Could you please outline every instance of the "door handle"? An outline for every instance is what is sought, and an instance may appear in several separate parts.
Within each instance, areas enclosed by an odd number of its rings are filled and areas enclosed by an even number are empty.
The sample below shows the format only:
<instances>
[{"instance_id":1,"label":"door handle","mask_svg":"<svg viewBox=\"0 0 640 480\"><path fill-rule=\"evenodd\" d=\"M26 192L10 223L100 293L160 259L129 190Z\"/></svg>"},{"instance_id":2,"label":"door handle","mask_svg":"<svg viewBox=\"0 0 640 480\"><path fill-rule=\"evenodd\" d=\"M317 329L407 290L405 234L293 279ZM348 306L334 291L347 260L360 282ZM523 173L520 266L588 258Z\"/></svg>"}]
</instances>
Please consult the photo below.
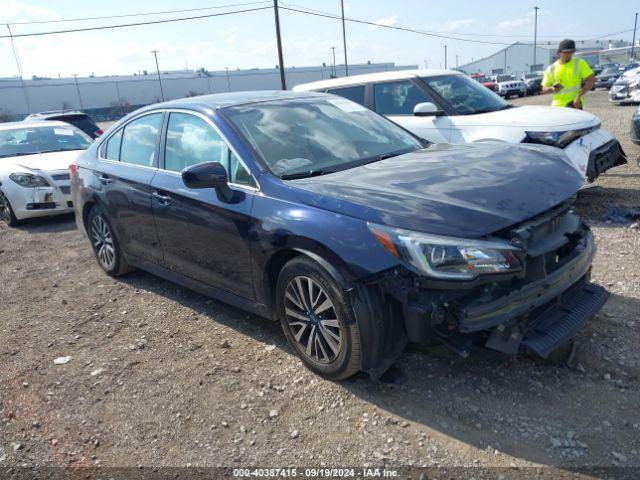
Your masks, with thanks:
<instances>
[{"instance_id":1,"label":"door handle","mask_svg":"<svg viewBox=\"0 0 640 480\"><path fill-rule=\"evenodd\" d=\"M157 191L153 191L155 192L152 192L152 196L156 199L161 206L167 206L171 205L171 197L167 195Z\"/></svg>"},{"instance_id":2,"label":"door handle","mask_svg":"<svg viewBox=\"0 0 640 480\"><path fill-rule=\"evenodd\" d=\"M113 183L113 180L107 175L103 174L99 176L98 179L103 185L105 185Z\"/></svg>"}]
</instances>

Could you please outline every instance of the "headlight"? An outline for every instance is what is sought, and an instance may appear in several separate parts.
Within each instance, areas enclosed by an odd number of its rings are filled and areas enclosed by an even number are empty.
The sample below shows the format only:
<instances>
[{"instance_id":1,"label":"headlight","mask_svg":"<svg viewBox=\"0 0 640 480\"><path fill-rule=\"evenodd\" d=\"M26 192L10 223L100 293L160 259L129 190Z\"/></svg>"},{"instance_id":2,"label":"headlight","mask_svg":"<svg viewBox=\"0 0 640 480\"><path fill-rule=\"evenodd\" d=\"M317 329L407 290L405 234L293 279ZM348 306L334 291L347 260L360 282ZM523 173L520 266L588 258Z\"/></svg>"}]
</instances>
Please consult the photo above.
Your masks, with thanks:
<instances>
[{"instance_id":1,"label":"headlight","mask_svg":"<svg viewBox=\"0 0 640 480\"><path fill-rule=\"evenodd\" d=\"M20 186L28 188L45 187L49 186L47 180L40 176L28 173L13 173L8 177Z\"/></svg>"},{"instance_id":2,"label":"headlight","mask_svg":"<svg viewBox=\"0 0 640 480\"><path fill-rule=\"evenodd\" d=\"M576 139L600 128L600 124L595 125L595 126L582 129L552 132L525 132L526 134L525 143L532 143L543 144L563 148Z\"/></svg>"},{"instance_id":3,"label":"headlight","mask_svg":"<svg viewBox=\"0 0 640 480\"><path fill-rule=\"evenodd\" d=\"M516 272L522 269L521 261L515 255L520 249L508 243L499 240L493 241L485 241L450 237L421 233L369 223L368 227L377 239L389 252L418 273L427 276L440 279L471 280L481 275Z\"/></svg>"}]
</instances>

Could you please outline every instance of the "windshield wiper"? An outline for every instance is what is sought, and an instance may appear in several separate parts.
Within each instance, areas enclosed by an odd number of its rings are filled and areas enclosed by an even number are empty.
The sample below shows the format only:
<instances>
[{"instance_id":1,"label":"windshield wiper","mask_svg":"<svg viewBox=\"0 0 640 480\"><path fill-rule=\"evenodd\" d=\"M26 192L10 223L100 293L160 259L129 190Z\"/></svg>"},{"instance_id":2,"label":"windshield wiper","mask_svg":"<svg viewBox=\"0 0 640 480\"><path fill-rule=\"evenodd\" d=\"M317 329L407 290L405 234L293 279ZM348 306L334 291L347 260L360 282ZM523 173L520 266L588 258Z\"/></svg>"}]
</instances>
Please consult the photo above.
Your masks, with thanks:
<instances>
[{"instance_id":1,"label":"windshield wiper","mask_svg":"<svg viewBox=\"0 0 640 480\"><path fill-rule=\"evenodd\" d=\"M77 147L75 148L63 148L51 150L48 150L44 152L39 152L42 153L47 153L60 152L69 151L84 150L81 148L77 148Z\"/></svg>"},{"instance_id":2,"label":"windshield wiper","mask_svg":"<svg viewBox=\"0 0 640 480\"><path fill-rule=\"evenodd\" d=\"M508 104L509 105L504 105L498 108L490 108L478 110L467 113L466 115L474 115L479 114L490 113L507 109L516 107L514 105Z\"/></svg>"},{"instance_id":3,"label":"windshield wiper","mask_svg":"<svg viewBox=\"0 0 640 480\"><path fill-rule=\"evenodd\" d=\"M17 152L13 153L4 155L1 155L0 158L15 157L20 156L35 155L42 152Z\"/></svg>"},{"instance_id":4,"label":"windshield wiper","mask_svg":"<svg viewBox=\"0 0 640 480\"><path fill-rule=\"evenodd\" d=\"M280 178L284 180L290 180L297 179L306 178L323 175L336 172L336 170L326 170L321 169L317 170L312 170L282 175Z\"/></svg>"}]
</instances>

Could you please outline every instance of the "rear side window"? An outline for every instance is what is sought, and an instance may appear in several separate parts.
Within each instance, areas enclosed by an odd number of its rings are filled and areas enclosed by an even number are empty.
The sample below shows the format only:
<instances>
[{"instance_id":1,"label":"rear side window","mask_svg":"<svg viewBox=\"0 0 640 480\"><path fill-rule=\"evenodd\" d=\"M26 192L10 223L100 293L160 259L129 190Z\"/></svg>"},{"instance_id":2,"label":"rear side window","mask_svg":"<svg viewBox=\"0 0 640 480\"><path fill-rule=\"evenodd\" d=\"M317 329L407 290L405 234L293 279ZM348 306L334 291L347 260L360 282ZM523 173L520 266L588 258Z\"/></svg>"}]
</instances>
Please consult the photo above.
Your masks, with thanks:
<instances>
[{"instance_id":1,"label":"rear side window","mask_svg":"<svg viewBox=\"0 0 640 480\"><path fill-rule=\"evenodd\" d=\"M104 149L103 157L110 160L119 161L120 157L120 149L122 138L123 130L119 129L114 135L112 135L106 143Z\"/></svg>"},{"instance_id":2,"label":"rear side window","mask_svg":"<svg viewBox=\"0 0 640 480\"><path fill-rule=\"evenodd\" d=\"M54 119L57 120L72 124L81 130L87 133L92 134L96 132L99 128L88 116L84 115L69 115L65 116L60 116Z\"/></svg>"},{"instance_id":3,"label":"rear side window","mask_svg":"<svg viewBox=\"0 0 640 480\"><path fill-rule=\"evenodd\" d=\"M341 96L357 103L361 105L365 105L365 86L361 85L362 86L353 86L341 88L328 89L327 92L328 93Z\"/></svg>"},{"instance_id":4,"label":"rear side window","mask_svg":"<svg viewBox=\"0 0 640 480\"><path fill-rule=\"evenodd\" d=\"M162 113L156 113L143 116L129 123L125 126L122 136L120 151L120 162L143 166L152 167L157 165L156 150L162 119Z\"/></svg>"},{"instance_id":5,"label":"rear side window","mask_svg":"<svg viewBox=\"0 0 640 480\"><path fill-rule=\"evenodd\" d=\"M374 108L376 112L385 115L411 115L416 104L424 102L430 102L435 103L431 97L424 93L414 84L410 81L406 80L396 82L382 83L374 85Z\"/></svg>"},{"instance_id":6,"label":"rear side window","mask_svg":"<svg viewBox=\"0 0 640 480\"><path fill-rule=\"evenodd\" d=\"M226 168L230 183L253 186L253 182L249 173L244 166L228 147L226 143L213 127L199 117L183 113L171 113L169 119L166 138L165 157L165 169L174 172L180 172L185 168L197 164L208 162L219 162Z\"/></svg>"}]
</instances>

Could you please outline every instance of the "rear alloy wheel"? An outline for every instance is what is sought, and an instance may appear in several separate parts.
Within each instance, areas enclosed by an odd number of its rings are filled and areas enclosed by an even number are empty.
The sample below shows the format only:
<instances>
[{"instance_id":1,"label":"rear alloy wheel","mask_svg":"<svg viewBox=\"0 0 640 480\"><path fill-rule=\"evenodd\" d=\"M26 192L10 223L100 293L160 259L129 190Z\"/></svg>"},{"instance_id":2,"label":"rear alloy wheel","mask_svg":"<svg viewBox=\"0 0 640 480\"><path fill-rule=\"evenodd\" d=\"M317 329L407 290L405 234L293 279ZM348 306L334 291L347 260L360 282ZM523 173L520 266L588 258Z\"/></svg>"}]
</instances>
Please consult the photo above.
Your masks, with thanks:
<instances>
[{"instance_id":1,"label":"rear alloy wheel","mask_svg":"<svg viewBox=\"0 0 640 480\"><path fill-rule=\"evenodd\" d=\"M359 332L356 322L352 320L352 309L347 296L331 275L315 262L305 257L297 257L286 264L279 275L276 294L278 311L282 327L289 342L298 355L311 370L333 380L348 378L359 371L361 358Z\"/></svg>"},{"instance_id":2,"label":"rear alloy wheel","mask_svg":"<svg viewBox=\"0 0 640 480\"><path fill-rule=\"evenodd\" d=\"M18 225L19 221L16 217L8 199L2 191L0 191L0 219L6 223L10 227L14 227Z\"/></svg>"},{"instance_id":3,"label":"rear alloy wheel","mask_svg":"<svg viewBox=\"0 0 640 480\"><path fill-rule=\"evenodd\" d=\"M97 260L104 271L108 274L114 276L119 276L129 272L131 269L124 258L116 238L113 233L112 228L103 211L99 206L93 206L89 214L88 223L88 231L90 240Z\"/></svg>"}]
</instances>

